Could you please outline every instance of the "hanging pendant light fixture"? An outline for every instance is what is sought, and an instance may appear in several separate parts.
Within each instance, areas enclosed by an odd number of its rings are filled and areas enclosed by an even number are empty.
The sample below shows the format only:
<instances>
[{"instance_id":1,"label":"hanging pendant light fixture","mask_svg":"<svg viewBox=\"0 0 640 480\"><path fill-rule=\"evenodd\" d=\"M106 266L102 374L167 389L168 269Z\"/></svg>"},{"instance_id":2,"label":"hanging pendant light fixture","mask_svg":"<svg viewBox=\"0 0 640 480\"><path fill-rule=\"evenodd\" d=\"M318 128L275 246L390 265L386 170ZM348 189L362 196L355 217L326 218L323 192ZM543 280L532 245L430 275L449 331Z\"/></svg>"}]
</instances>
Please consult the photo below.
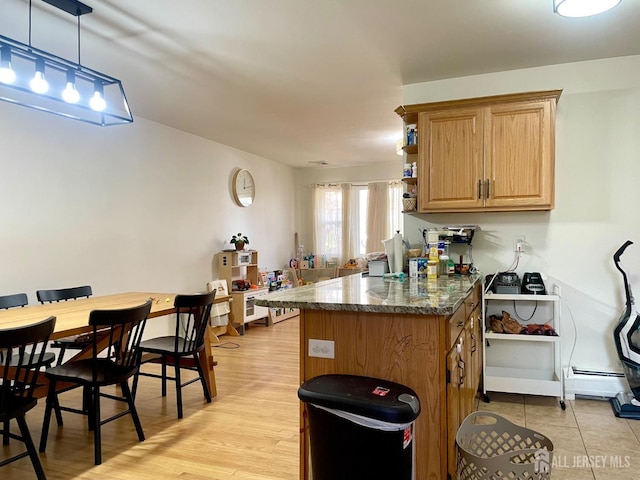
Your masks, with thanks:
<instances>
[{"instance_id":1,"label":"hanging pendant light fixture","mask_svg":"<svg viewBox=\"0 0 640 480\"><path fill-rule=\"evenodd\" d=\"M590 16L602 13L613 8L619 4L622 0L554 0L554 12L562 16L569 17L583 17Z\"/></svg>"},{"instance_id":2,"label":"hanging pendant light fixture","mask_svg":"<svg viewBox=\"0 0 640 480\"><path fill-rule=\"evenodd\" d=\"M31 45L31 16L32 0L29 0L29 45L0 35L0 100L92 124L103 126L131 123L133 118L120 80L83 66L80 60L80 16L92 12L92 8L76 0L42 0L45 2L77 17L78 61L73 62L36 48Z\"/></svg>"}]
</instances>

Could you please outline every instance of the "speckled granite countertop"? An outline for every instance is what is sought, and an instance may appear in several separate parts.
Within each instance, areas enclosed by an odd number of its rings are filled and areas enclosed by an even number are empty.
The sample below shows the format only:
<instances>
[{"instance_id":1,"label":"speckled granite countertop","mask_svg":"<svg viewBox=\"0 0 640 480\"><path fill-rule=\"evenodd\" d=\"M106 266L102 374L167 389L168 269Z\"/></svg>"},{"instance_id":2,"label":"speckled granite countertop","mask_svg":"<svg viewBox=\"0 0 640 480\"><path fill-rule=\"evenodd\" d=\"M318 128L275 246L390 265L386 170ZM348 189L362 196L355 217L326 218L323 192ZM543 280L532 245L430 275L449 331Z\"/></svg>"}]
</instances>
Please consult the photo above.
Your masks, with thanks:
<instances>
[{"instance_id":1,"label":"speckled granite countertop","mask_svg":"<svg viewBox=\"0 0 640 480\"><path fill-rule=\"evenodd\" d=\"M355 274L269 294L256 299L255 304L275 308L294 308L320 310L439 315L450 315L455 312L477 283L481 281L481 275L443 277L432 281L405 277L403 281L378 277L371 277Z\"/></svg>"}]
</instances>

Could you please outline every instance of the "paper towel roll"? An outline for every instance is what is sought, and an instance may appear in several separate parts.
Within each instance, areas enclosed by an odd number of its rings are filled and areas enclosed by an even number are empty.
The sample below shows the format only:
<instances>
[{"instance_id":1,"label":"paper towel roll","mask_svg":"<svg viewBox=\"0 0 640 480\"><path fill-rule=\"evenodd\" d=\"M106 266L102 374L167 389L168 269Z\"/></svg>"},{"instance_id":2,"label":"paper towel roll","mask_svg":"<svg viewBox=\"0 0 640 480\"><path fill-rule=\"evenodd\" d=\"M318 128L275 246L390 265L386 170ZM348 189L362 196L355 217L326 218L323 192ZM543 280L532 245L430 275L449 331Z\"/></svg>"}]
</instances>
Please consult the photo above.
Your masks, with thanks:
<instances>
[{"instance_id":1,"label":"paper towel roll","mask_svg":"<svg viewBox=\"0 0 640 480\"><path fill-rule=\"evenodd\" d=\"M404 247L402 235L398 233L393 237L394 257L394 264L393 273L403 272L404 264Z\"/></svg>"},{"instance_id":2,"label":"paper towel roll","mask_svg":"<svg viewBox=\"0 0 640 480\"><path fill-rule=\"evenodd\" d=\"M395 267L394 241L393 237L387 240L383 240L383 244L385 249L385 254L386 254L389 267L389 271L392 272Z\"/></svg>"},{"instance_id":3,"label":"paper towel roll","mask_svg":"<svg viewBox=\"0 0 640 480\"><path fill-rule=\"evenodd\" d=\"M383 243L387 257L390 273L396 273L403 272L404 264L404 247L402 235L398 233L391 238L383 241Z\"/></svg>"}]
</instances>

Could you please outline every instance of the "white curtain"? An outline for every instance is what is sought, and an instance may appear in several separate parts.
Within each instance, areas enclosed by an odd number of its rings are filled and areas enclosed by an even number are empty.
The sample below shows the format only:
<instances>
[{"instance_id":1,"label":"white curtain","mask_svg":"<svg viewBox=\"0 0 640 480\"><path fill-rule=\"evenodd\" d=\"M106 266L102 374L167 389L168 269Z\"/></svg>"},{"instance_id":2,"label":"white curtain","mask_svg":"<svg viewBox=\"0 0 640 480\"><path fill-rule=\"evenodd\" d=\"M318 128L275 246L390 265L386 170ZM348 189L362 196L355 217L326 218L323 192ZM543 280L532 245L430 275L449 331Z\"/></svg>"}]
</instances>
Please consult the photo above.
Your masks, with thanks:
<instances>
[{"instance_id":1,"label":"white curtain","mask_svg":"<svg viewBox=\"0 0 640 480\"><path fill-rule=\"evenodd\" d=\"M357 257L357 226L356 201L351 184L342 184L342 203L343 207L342 222L342 246L341 255L339 260L340 264L344 264L349 260Z\"/></svg>"},{"instance_id":2,"label":"white curtain","mask_svg":"<svg viewBox=\"0 0 640 480\"><path fill-rule=\"evenodd\" d=\"M360 226L366 217L366 252L380 252L385 250L382 241L392 237L395 232L401 230L402 214L401 200L403 188L401 182L372 182L367 185L367 202L366 211L358 211L358 194L351 184L331 185L313 185L312 206L314 214L313 240L311 248L304 248L307 252L311 251L316 255L325 255L327 260L345 264L348 260L358 257L358 236L364 236L364 223Z\"/></svg>"},{"instance_id":3,"label":"white curtain","mask_svg":"<svg viewBox=\"0 0 640 480\"><path fill-rule=\"evenodd\" d=\"M384 251L384 247L382 241L390 238L389 233L390 229L389 214L389 182L373 182L368 184L367 230L367 236L366 249L367 253Z\"/></svg>"},{"instance_id":4,"label":"white curtain","mask_svg":"<svg viewBox=\"0 0 640 480\"><path fill-rule=\"evenodd\" d=\"M343 254L343 227L342 229L343 215L342 188L338 185L314 185L313 201L314 221L314 234L312 252L317 255L326 255L327 260L334 259L339 262L342 262Z\"/></svg>"}]
</instances>

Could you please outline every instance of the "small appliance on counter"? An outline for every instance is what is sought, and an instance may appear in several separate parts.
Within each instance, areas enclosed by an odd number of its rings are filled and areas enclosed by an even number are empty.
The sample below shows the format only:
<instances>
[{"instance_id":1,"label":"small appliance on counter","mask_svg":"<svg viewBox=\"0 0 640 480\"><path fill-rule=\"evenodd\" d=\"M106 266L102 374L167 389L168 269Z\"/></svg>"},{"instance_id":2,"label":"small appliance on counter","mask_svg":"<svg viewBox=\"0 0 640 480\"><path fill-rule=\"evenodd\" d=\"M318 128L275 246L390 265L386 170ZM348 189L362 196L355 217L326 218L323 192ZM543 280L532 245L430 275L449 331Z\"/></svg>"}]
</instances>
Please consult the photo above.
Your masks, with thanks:
<instances>
[{"instance_id":1,"label":"small appliance on counter","mask_svg":"<svg viewBox=\"0 0 640 480\"><path fill-rule=\"evenodd\" d=\"M485 279L485 289L497 294L521 294L521 281L517 273L513 272L499 272L494 275L487 275Z\"/></svg>"},{"instance_id":2,"label":"small appliance on counter","mask_svg":"<svg viewBox=\"0 0 640 480\"><path fill-rule=\"evenodd\" d=\"M546 295L546 289L540 273L536 272L528 272L524 274L522 281L521 290L521 294L538 295Z\"/></svg>"}]
</instances>

